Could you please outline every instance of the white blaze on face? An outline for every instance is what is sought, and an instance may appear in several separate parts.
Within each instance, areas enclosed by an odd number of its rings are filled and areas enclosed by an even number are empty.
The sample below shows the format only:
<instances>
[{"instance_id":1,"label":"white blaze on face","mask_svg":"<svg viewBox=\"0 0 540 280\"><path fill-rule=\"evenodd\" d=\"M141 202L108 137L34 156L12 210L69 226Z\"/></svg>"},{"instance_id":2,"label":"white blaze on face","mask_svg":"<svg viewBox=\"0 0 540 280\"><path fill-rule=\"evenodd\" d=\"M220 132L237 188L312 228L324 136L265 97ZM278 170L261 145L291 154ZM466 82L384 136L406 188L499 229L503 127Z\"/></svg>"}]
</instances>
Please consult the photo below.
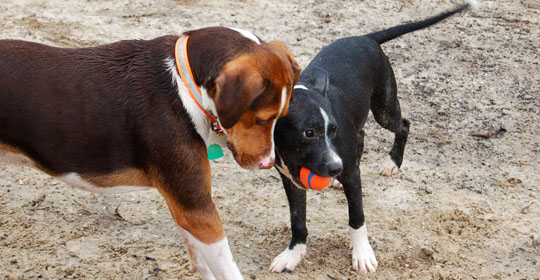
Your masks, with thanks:
<instances>
[{"instance_id":1,"label":"white blaze on face","mask_svg":"<svg viewBox=\"0 0 540 280\"><path fill-rule=\"evenodd\" d=\"M275 160L274 148L275 148L274 138L273 138L275 126L279 117L281 115L285 107L287 99L287 88L283 87L281 94L280 105L278 116L275 120L273 120L271 132L270 138L271 136L271 148L270 153L261 160L261 164L265 165L266 166Z\"/></svg>"},{"instance_id":2,"label":"white blaze on face","mask_svg":"<svg viewBox=\"0 0 540 280\"><path fill-rule=\"evenodd\" d=\"M287 88L285 87L283 87L281 95L280 106L278 117L279 115L280 117L285 107L287 95Z\"/></svg>"},{"instance_id":3,"label":"white blaze on face","mask_svg":"<svg viewBox=\"0 0 540 280\"><path fill-rule=\"evenodd\" d=\"M321 108L320 107L320 111L324 121L324 127L325 143L330 154L330 158L331 162L335 162L341 164L342 164L342 161L335 151L333 146L330 143L328 132L329 123L329 119L327 113Z\"/></svg>"}]
</instances>

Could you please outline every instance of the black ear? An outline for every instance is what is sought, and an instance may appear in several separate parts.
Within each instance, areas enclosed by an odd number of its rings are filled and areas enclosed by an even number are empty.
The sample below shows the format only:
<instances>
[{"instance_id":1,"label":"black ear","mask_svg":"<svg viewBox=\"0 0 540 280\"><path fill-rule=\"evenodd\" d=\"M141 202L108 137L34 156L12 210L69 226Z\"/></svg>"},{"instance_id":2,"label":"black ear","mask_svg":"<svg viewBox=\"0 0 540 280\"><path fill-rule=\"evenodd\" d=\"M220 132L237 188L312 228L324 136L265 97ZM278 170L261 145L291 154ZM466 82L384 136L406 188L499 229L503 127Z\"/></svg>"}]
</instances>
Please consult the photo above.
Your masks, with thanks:
<instances>
[{"instance_id":1,"label":"black ear","mask_svg":"<svg viewBox=\"0 0 540 280\"><path fill-rule=\"evenodd\" d=\"M311 77L310 81L313 87L312 88L320 92L321 92L326 98L329 87L329 76L327 71L319 67L314 67L311 72Z\"/></svg>"}]
</instances>

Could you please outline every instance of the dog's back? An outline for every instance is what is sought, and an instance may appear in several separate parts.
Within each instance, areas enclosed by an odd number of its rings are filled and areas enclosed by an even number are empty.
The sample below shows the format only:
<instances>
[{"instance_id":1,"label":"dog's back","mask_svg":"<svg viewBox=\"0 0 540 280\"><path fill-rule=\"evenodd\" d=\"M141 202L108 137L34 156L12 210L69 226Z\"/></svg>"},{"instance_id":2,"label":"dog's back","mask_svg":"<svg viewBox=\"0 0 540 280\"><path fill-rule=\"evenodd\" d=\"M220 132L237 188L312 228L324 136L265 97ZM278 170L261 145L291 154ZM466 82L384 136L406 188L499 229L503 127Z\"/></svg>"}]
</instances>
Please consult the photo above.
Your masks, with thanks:
<instances>
[{"instance_id":1,"label":"dog's back","mask_svg":"<svg viewBox=\"0 0 540 280\"><path fill-rule=\"evenodd\" d=\"M368 111L370 107L370 99L373 92L385 86L385 82L391 78L382 80L381 77L390 75L392 70L388 61L379 45L373 40L364 36L354 36L338 40L323 48L306 68L301 76L298 85L306 81L315 67L319 67L328 71L329 85L328 97L332 99L335 94L336 101L344 105L338 110L334 110L334 114L347 116L346 118L353 118L358 127L362 127L366 120Z\"/></svg>"},{"instance_id":2,"label":"dog's back","mask_svg":"<svg viewBox=\"0 0 540 280\"><path fill-rule=\"evenodd\" d=\"M161 95L174 89L164 65L157 66L144 56L142 51L147 44L145 41L127 41L91 48L73 49L52 47L36 43L14 40L1 40L0 45L0 60L3 64L0 68L0 144L16 147L41 164L40 168L51 174L56 174L67 171L105 173L126 166L136 166L132 145L135 141L133 131L139 119L138 115L148 109L140 106L153 97L138 89L153 86L153 95ZM129 64L137 64L137 71L133 71ZM155 89L154 84L163 85L163 90ZM66 146L81 147L85 148L71 149ZM164 56L156 61L165 60ZM29 142L23 139L34 139ZM94 155L90 160L89 154Z\"/></svg>"}]
</instances>

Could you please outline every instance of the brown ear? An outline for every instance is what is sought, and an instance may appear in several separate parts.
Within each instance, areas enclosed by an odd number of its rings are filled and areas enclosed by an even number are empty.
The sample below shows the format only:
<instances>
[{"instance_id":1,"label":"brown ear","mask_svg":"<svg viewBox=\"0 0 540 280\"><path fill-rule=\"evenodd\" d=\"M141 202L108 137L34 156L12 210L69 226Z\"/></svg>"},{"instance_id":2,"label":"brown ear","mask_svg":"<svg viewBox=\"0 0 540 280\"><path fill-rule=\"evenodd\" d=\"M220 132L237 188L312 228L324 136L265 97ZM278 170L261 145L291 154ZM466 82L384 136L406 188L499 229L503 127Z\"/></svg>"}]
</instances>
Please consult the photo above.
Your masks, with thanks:
<instances>
[{"instance_id":1,"label":"brown ear","mask_svg":"<svg viewBox=\"0 0 540 280\"><path fill-rule=\"evenodd\" d=\"M287 59L288 59L291 70L293 87L297 83L301 73L301 69L300 67L288 49L285 43L284 42L275 40L276 41L271 41L267 43L270 45L276 47L280 50L286 54ZM292 95L291 97L291 102L292 100Z\"/></svg>"},{"instance_id":2,"label":"brown ear","mask_svg":"<svg viewBox=\"0 0 540 280\"><path fill-rule=\"evenodd\" d=\"M246 58L238 58L228 63L216 80L216 96L215 103L217 112L221 125L225 128L229 128L233 126L254 101L264 90L264 81L258 69Z\"/></svg>"}]
</instances>

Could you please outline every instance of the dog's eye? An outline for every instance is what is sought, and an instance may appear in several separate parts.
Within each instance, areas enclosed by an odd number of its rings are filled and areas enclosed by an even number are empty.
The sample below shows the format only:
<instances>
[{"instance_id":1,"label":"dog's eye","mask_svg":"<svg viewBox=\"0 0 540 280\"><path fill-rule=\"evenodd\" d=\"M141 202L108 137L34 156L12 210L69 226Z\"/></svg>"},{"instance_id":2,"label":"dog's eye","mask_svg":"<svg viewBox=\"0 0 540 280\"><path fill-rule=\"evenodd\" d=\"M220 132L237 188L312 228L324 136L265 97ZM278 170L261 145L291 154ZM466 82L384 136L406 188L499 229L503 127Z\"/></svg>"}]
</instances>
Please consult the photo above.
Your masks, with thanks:
<instances>
[{"instance_id":1,"label":"dog's eye","mask_svg":"<svg viewBox=\"0 0 540 280\"><path fill-rule=\"evenodd\" d=\"M304 131L304 136L307 138L313 138L315 135L314 131L311 129L307 129L309 130Z\"/></svg>"},{"instance_id":2,"label":"dog's eye","mask_svg":"<svg viewBox=\"0 0 540 280\"><path fill-rule=\"evenodd\" d=\"M256 125L263 126L267 125L277 117L273 116L268 119L264 120L259 118L256 118L255 123L256 121Z\"/></svg>"},{"instance_id":3,"label":"dog's eye","mask_svg":"<svg viewBox=\"0 0 540 280\"><path fill-rule=\"evenodd\" d=\"M256 121L256 125L263 126L268 124L269 122L269 120L264 120L257 118Z\"/></svg>"}]
</instances>

